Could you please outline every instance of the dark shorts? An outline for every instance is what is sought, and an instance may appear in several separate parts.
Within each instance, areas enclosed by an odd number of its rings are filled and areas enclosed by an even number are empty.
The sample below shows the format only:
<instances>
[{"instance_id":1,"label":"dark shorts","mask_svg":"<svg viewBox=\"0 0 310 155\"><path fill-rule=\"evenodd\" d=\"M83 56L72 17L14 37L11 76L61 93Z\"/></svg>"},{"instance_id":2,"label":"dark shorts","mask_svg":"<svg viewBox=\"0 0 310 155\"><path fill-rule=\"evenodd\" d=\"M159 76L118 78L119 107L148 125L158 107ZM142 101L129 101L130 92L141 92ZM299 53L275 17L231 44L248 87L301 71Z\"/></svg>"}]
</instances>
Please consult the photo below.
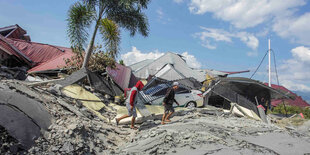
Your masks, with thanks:
<instances>
[{"instance_id":1,"label":"dark shorts","mask_svg":"<svg viewBox=\"0 0 310 155\"><path fill-rule=\"evenodd\" d=\"M174 112L174 108L173 108L172 104L165 104L164 109L165 114L166 113L170 112Z\"/></svg>"}]
</instances>

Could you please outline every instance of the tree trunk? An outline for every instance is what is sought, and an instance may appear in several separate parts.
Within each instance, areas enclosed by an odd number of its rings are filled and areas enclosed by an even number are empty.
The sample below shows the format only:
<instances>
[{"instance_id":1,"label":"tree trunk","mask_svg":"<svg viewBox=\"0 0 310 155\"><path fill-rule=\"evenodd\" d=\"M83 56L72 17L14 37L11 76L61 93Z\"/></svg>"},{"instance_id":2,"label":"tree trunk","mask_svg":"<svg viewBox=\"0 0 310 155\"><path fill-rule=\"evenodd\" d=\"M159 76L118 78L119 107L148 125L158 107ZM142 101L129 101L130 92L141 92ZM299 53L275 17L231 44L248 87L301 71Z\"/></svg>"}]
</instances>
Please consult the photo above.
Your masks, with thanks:
<instances>
[{"instance_id":1,"label":"tree trunk","mask_svg":"<svg viewBox=\"0 0 310 155\"><path fill-rule=\"evenodd\" d=\"M99 17L98 20L96 22L95 28L91 39L89 44L88 45L85 55L83 63L82 68L87 68L88 62L91 55L93 51L94 43L96 35L97 32L100 19Z\"/></svg>"}]
</instances>

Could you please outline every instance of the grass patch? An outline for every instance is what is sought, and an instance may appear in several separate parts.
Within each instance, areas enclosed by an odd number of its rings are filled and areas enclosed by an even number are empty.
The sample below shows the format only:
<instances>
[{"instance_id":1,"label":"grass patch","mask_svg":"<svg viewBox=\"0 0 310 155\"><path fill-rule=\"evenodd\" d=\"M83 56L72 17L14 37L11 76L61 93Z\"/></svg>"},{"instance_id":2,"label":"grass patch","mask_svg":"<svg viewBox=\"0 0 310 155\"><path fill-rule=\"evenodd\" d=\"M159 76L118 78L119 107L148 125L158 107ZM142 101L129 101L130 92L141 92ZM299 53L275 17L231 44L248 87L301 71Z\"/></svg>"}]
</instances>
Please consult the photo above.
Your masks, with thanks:
<instances>
[{"instance_id":1,"label":"grass patch","mask_svg":"<svg viewBox=\"0 0 310 155\"><path fill-rule=\"evenodd\" d=\"M309 106L308 108L303 108L296 106L285 105L286 107L287 114L297 114L302 113L304 115L305 119L310 119L310 110ZM272 113L275 114L286 114L285 109L283 104L279 105L277 107L273 108Z\"/></svg>"}]
</instances>

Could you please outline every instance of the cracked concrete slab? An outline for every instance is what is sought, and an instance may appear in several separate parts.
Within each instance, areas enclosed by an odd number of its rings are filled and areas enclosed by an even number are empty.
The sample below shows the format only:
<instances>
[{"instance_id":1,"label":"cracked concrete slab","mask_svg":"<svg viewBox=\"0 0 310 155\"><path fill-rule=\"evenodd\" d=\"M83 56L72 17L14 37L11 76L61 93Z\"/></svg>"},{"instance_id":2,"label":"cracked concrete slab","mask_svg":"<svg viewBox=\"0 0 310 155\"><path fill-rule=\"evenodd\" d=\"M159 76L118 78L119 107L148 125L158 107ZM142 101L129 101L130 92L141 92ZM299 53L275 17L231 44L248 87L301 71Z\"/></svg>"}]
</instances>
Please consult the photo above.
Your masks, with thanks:
<instances>
[{"instance_id":1,"label":"cracked concrete slab","mask_svg":"<svg viewBox=\"0 0 310 155\"><path fill-rule=\"evenodd\" d=\"M23 148L28 149L36 142L34 140L38 138L40 135L40 127L35 124L29 117L25 116L22 112L15 108L8 105L1 104L0 107L0 125L4 127L8 132L9 133L21 143Z\"/></svg>"},{"instance_id":2,"label":"cracked concrete slab","mask_svg":"<svg viewBox=\"0 0 310 155\"><path fill-rule=\"evenodd\" d=\"M10 90L4 89L0 89L0 102L4 104L11 105L17 108L34 121L34 123L38 124L39 127L45 129L45 130L49 127L51 123L51 119L49 114L45 108L42 104L26 96L15 92Z\"/></svg>"}]
</instances>

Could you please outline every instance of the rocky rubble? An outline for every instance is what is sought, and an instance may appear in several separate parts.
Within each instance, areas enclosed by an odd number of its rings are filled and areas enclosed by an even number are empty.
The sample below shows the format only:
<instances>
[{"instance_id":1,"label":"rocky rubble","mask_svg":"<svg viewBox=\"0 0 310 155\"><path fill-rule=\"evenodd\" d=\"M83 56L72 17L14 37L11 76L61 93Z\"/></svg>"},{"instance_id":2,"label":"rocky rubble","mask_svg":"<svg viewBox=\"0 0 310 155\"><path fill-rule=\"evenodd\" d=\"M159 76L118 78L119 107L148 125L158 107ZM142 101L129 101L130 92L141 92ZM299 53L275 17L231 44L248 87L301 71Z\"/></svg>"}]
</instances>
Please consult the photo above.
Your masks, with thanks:
<instances>
[{"instance_id":1,"label":"rocky rubble","mask_svg":"<svg viewBox=\"0 0 310 155\"><path fill-rule=\"evenodd\" d=\"M239 118L228 115L216 115L204 114L204 111L197 110L184 116L176 116L173 118L173 122L165 125L160 125L160 121L150 122L141 125L139 134L133 139L131 143L127 143L121 147L116 152L116 154L302 154L310 152L310 137L296 132L297 131L289 131L278 127L272 124L269 125L260 121L257 121L245 118ZM149 125L154 127L148 129Z\"/></svg>"},{"instance_id":2,"label":"rocky rubble","mask_svg":"<svg viewBox=\"0 0 310 155\"><path fill-rule=\"evenodd\" d=\"M18 152L21 154L26 154L26 151L21 149L20 148L17 140L8 134L9 133L5 130L6 129L0 126L0 154L4 154L2 155L9 154L7 155L12 154L16 154Z\"/></svg>"},{"instance_id":3,"label":"rocky rubble","mask_svg":"<svg viewBox=\"0 0 310 155\"><path fill-rule=\"evenodd\" d=\"M5 79L12 79L25 80L26 78L27 68L25 67L15 67L11 68L4 66L0 65L0 80Z\"/></svg>"},{"instance_id":4,"label":"rocky rubble","mask_svg":"<svg viewBox=\"0 0 310 155\"><path fill-rule=\"evenodd\" d=\"M20 149L18 141L9 135L4 128L0 127L0 139L1 145L0 150L0 154L72 154L299 154L310 153L310 140L309 133L310 125L307 121L306 126L298 127L299 131L292 128L281 128L273 124L268 124L247 118L239 118L223 112L222 110L210 107L201 109L193 109L177 112L175 116L172 118L172 122L165 125L160 125L160 120L150 117L141 124L138 131L131 130L128 125L123 125L118 127L109 122L100 119L90 111L78 100L62 96L57 85L39 86L27 86L22 83L14 81L3 81L1 86L27 96L41 103L45 106L52 118L52 123L46 131L41 130L42 134L35 142L35 145L27 151ZM99 112L111 120L116 116L116 112L103 109ZM107 106L110 101L105 100L101 95L102 100Z\"/></svg>"},{"instance_id":5,"label":"rocky rubble","mask_svg":"<svg viewBox=\"0 0 310 155\"><path fill-rule=\"evenodd\" d=\"M45 105L46 108L51 115L53 120L52 124L48 129L48 131L42 131L42 136L36 140L36 145L29 149L27 154L80 154L103 154L107 152L112 151L120 145L130 140L130 137L132 133L131 129L127 128L122 129L115 126L108 122L105 122L83 107L80 101L69 98L67 98L56 93L51 93L48 88L40 87L29 87L18 82L11 82L5 81L4 85L15 91L34 99ZM10 137L2 140L6 145L2 145L2 152L7 152L11 146L15 146L16 140L14 142L14 138ZM116 113L108 113L103 109L101 112L107 117L115 117ZM2 127L0 134L4 134ZM17 153L23 153L23 151L17 151ZM62 104L59 103L60 100Z\"/></svg>"}]
</instances>

